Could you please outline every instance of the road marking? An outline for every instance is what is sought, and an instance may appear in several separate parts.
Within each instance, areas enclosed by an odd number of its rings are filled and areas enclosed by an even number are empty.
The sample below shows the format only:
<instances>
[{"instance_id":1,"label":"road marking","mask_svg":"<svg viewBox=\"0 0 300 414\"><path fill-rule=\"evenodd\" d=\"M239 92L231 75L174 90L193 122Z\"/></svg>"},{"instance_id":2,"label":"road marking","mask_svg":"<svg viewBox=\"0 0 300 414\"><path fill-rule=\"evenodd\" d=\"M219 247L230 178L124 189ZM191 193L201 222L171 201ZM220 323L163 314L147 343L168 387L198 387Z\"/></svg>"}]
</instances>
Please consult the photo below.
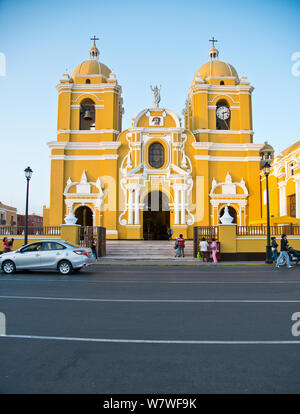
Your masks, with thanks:
<instances>
[{"instance_id":1,"label":"road marking","mask_svg":"<svg viewBox=\"0 0 300 414\"><path fill-rule=\"evenodd\" d=\"M256 341L242 340L239 341L229 340L177 340L137 339L122 339L100 338L92 338L70 337L43 336L31 335L11 335L9 334L7 335L0 336L0 339L5 338L20 339L43 340L69 341L76 342L85 342L108 343L117 343L140 344L165 344L204 345L291 345L300 344L300 340L260 340Z\"/></svg>"},{"instance_id":2,"label":"road marking","mask_svg":"<svg viewBox=\"0 0 300 414\"><path fill-rule=\"evenodd\" d=\"M120 279L108 280L90 281L82 279L78 280L70 279L68 276L68 279L48 280L27 279L3 278L1 276L0 281L17 282L33 282L42 284L45 283L84 283L85 285L89 284L93 284L112 283L110 284L119 283L124 283L155 284L242 284L281 284L300 284L300 280L282 281L224 281L215 281L207 280L209 281L188 280L180 281L156 280L154 279L150 280L130 279L132 280Z\"/></svg>"},{"instance_id":3,"label":"road marking","mask_svg":"<svg viewBox=\"0 0 300 414\"><path fill-rule=\"evenodd\" d=\"M91 298L52 297L31 296L0 296L0 299L10 299L33 300L39 300L62 301L74 301L97 302L106 302L145 303L300 303L300 300L293 299L289 300L275 300L239 299L186 299L188 300L182 299L125 299Z\"/></svg>"},{"instance_id":4,"label":"road marking","mask_svg":"<svg viewBox=\"0 0 300 414\"><path fill-rule=\"evenodd\" d=\"M192 270L185 270L181 273L186 274L200 275L206 273L210 275L214 274L218 275L229 274L246 274L269 273L273 273L278 274L278 271L274 271L274 269L250 270L245 270L235 269L235 271L231 270L224 270L220 269L219 271L208 270L204 269L200 271L197 269ZM102 275L114 273L115 274L124 273L131 274L135 273L138 274L142 274L145 272L142 270L131 269L129 270L123 270L113 269L109 270L105 269L103 269L96 271L88 271L82 272L78 275L91 274L95 274ZM179 270L176 268L168 271L164 270L159 272L162 272L166 275L174 275L174 271ZM51 276L48 272L41 273L39 272L35 272L39 276L46 274L47 276ZM56 277L61 277L56 272L50 273ZM144 269L148 272L153 271L157 271L157 269ZM19 277L18 274L14 274L13 278ZM287 268L284 272L291 273ZM24 273L20 272L20 276L24 276Z\"/></svg>"}]
</instances>

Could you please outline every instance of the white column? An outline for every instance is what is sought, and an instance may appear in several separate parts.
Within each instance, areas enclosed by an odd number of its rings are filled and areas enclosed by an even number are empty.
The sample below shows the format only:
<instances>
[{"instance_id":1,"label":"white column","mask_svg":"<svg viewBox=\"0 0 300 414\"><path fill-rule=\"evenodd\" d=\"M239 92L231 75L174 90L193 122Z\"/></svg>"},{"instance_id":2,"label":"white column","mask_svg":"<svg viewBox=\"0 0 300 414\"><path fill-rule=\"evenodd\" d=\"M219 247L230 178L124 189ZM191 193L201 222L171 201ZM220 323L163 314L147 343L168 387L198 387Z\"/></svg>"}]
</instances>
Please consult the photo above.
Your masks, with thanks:
<instances>
[{"instance_id":1,"label":"white column","mask_svg":"<svg viewBox=\"0 0 300 414\"><path fill-rule=\"evenodd\" d=\"M296 218L300 218L300 178L296 178L298 179L295 179L295 185L296 203Z\"/></svg>"},{"instance_id":2,"label":"white column","mask_svg":"<svg viewBox=\"0 0 300 414\"><path fill-rule=\"evenodd\" d=\"M135 192L135 202L134 206L135 210L135 224L137 225L141 224L139 222L139 191L140 191L139 187L136 187Z\"/></svg>"},{"instance_id":3,"label":"white column","mask_svg":"<svg viewBox=\"0 0 300 414\"><path fill-rule=\"evenodd\" d=\"M174 198L174 207L175 215L174 224L177 225L179 224L179 189L176 187L174 187L174 193L175 191Z\"/></svg>"},{"instance_id":4,"label":"white column","mask_svg":"<svg viewBox=\"0 0 300 414\"><path fill-rule=\"evenodd\" d=\"M181 190L181 224L184 225L186 224L185 217L185 188L183 185L183 188Z\"/></svg>"},{"instance_id":5,"label":"white column","mask_svg":"<svg viewBox=\"0 0 300 414\"><path fill-rule=\"evenodd\" d=\"M287 214L287 208L286 191L286 184L285 182L281 182L280 184L279 182L280 196L280 216L286 216Z\"/></svg>"},{"instance_id":6,"label":"white column","mask_svg":"<svg viewBox=\"0 0 300 414\"><path fill-rule=\"evenodd\" d=\"M132 188L129 188L129 193L128 210L128 224L131 225L133 224L133 192Z\"/></svg>"}]
</instances>

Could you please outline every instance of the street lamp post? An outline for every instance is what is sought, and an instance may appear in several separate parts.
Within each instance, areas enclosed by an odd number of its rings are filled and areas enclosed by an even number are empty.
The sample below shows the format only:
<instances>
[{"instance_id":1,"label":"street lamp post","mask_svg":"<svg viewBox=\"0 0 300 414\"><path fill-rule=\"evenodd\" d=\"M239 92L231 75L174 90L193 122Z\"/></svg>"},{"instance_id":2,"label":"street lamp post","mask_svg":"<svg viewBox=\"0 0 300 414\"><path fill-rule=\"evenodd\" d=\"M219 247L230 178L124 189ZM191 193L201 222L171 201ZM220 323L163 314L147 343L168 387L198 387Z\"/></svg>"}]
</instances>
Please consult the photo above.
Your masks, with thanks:
<instances>
[{"instance_id":1,"label":"street lamp post","mask_svg":"<svg viewBox=\"0 0 300 414\"><path fill-rule=\"evenodd\" d=\"M26 200L25 220L25 224L24 241L25 246L28 242L28 206L29 188L29 182L31 178L33 172L29 166L24 170L25 174L25 177L27 181Z\"/></svg>"},{"instance_id":2,"label":"street lamp post","mask_svg":"<svg viewBox=\"0 0 300 414\"><path fill-rule=\"evenodd\" d=\"M266 258L265 262L268 264L272 264L273 263L271 246L270 229L270 222L269 203L269 191L268 178L270 173L271 167L271 165L267 162L266 162L263 169L264 169L264 173L266 177L266 184L267 212L267 239L266 254Z\"/></svg>"}]
</instances>

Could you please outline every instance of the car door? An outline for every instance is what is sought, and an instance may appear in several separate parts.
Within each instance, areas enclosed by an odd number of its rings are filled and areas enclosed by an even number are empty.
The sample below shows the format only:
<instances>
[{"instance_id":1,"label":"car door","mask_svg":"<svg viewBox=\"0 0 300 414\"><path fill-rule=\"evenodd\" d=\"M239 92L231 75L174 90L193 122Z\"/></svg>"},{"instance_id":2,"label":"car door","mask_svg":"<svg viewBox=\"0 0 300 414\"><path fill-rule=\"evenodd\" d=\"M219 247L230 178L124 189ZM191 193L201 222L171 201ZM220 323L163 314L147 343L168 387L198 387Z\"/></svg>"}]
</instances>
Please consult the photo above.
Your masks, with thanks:
<instances>
[{"instance_id":1,"label":"car door","mask_svg":"<svg viewBox=\"0 0 300 414\"><path fill-rule=\"evenodd\" d=\"M43 242L42 244L41 257L41 262L40 264L41 268L46 269L55 269L57 266L57 264L62 257L63 253L63 250L65 250L65 247L59 243L55 242Z\"/></svg>"},{"instance_id":2,"label":"car door","mask_svg":"<svg viewBox=\"0 0 300 414\"><path fill-rule=\"evenodd\" d=\"M40 253L42 245L40 242L36 242L38 243L33 243L24 247L24 248L20 249L18 253L16 253L14 261L17 269L30 269L39 268L40 266Z\"/></svg>"}]
</instances>

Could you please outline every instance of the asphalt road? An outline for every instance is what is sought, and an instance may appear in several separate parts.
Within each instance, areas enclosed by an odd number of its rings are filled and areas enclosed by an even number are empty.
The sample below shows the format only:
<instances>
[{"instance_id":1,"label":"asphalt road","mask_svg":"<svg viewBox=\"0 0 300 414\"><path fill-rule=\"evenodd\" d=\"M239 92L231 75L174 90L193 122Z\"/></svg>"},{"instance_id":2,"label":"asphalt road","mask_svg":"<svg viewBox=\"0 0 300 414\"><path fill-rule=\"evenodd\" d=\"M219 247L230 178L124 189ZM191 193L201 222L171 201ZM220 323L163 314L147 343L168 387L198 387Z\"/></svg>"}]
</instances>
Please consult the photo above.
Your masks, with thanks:
<instances>
[{"instance_id":1,"label":"asphalt road","mask_svg":"<svg viewBox=\"0 0 300 414\"><path fill-rule=\"evenodd\" d=\"M9 277L0 273L0 310L6 319L6 336L0 336L0 393L168 393L300 393L300 336L292 335L292 315L300 310L300 267L279 269L263 266L236 267L152 266L95 266L85 271L68 277L49 272L18 273Z\"/></svg>"}]
</instances>

